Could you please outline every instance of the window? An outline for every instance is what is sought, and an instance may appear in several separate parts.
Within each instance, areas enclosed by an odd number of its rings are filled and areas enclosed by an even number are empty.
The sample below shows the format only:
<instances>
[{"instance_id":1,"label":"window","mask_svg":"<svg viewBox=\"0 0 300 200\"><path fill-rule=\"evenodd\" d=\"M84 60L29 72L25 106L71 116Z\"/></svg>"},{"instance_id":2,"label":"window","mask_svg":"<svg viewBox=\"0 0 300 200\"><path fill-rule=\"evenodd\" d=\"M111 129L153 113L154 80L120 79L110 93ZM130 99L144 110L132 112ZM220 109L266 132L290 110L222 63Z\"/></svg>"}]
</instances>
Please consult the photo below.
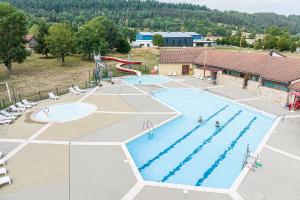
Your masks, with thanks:
<instances>
[{"instance_id":1,"label":"window","mask_svg":"<svg viewBox=\"0 0 300 200\"><path fill-rule=\"evenodd\" d=\"M254 81L258 82L259 80L259 76L257 75L251 75L250 79L253 81Z\"/></svg>"},{"instance_id":2,"label":"window","mask_svg":"<svg viewBox=\"0 0 300 200\"><path fill-rule=\"evenodd\" d=\"M286 84L273 82L271 81L264 81L263 84L263 86L271 88L280 90L284 91L288 91L288 88Z\"/></svg>"}]
</instances>

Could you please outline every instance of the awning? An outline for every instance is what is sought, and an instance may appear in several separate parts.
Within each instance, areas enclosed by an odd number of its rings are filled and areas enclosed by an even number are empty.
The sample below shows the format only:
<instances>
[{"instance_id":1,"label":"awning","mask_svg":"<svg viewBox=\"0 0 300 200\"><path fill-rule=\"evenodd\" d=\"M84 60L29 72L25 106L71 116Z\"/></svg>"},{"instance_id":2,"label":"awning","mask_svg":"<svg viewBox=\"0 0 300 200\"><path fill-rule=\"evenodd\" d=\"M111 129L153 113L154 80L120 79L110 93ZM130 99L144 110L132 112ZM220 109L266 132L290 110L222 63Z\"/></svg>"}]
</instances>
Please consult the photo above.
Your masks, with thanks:
<instances>
[{"instance_id":1,"label":"awning","mask_svg":"<svg viewBox=\"0 0 300 200\"><path fill-rule=\"evenodd\" d=\"M289 89L297 91L300 91L300 82L296 82L296 83L290 85L289 88Z\"/></svg>"},{"instance_id":2,"label":"awning","mask_svg":"<svg viewBox=\"0 0 300 200\"><path fill-rule=\"evenodd\" d=\"M214 72L223 71L223 69L216 68L210 67L205 67L205 70L210 70L208 71ZM204 67L203 68L204 70Z\"/></svg>"}]
</instances>

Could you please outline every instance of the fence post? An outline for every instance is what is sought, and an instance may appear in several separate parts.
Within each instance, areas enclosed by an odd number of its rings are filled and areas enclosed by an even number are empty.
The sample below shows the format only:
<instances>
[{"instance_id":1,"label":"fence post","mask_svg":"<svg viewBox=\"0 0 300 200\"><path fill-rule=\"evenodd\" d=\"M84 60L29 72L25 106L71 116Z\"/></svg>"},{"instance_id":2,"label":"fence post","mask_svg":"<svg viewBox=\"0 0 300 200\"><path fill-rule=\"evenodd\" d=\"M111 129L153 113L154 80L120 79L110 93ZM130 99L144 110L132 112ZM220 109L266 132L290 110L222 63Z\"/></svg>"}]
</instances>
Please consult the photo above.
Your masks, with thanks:
<instances>
[{"instance_id":1,"label":"fence post","mask_svg":"<svg viewBox=\"0 0 300 200\"><path fill-rule=\"evenodd\" d=\"M87 85L87 81L85 81L85 82L86 90L88 86Z\"/></svg>"},{"instance_id":2,"label":"fence post","mask_svg":"<svg viewBox=\"0 0 300 200\"><path fill-rule=\"evenodd\" d=\"M41 94L40 90L38 93L39 93L40 100L42 100Z\"/></svg>"},{"instance_id":3,"label":"fence post","mask_svg":"<svg viewBox=\"0 0 300 200\"><path fill-rule=\"evenodd\" d=\"M19 101L22 101L21 94L19 92Z\"/></svg>"},{"instance_id":4,"label":"fence post","mask_svg":"<svg viewBox=\"0 0 300 200\"><path fill-rule=\"evenodd\" d=\"M16 98L14 88L12 84L11 85L12 90L15 103L16 103Z\"/></svg>"},{"instance_id":5,"label":"fence post","mask_svg":"<svg viewBox=\"0 0 300 200\"><path fill-rule=\"evenodd\" d=\"M57 96L59 96L58 89L56 86L56 92Z\"/></svg>"}]
</instances>

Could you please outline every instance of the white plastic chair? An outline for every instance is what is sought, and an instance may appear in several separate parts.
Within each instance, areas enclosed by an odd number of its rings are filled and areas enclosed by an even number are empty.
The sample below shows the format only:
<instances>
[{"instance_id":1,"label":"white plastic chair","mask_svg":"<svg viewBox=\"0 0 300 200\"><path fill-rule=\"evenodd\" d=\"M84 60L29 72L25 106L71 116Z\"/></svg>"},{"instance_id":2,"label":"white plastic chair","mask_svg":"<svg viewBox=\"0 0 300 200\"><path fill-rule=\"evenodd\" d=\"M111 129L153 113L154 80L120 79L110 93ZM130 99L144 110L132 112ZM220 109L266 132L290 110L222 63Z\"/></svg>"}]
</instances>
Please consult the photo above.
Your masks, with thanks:
<instances>
[{"instance_id":1,"label":"white plastic chair","mask_svg":"<svg viewBox=\"0 0 300 200\"><path fill-rule=\"evenodd\" d=\"M49 92L51 93L48 93L49 97L49 99L52 99L57 100L58 99L58 95L57 97L53 92Z\"/></svg>"},{"instance_id":2,"label":"white plastic chair","mask_svg":"<svg viewBox=\"0 0 300 200\"><path fill-rule=\"evenodd\" d=\"M3 185L9 183L7 184L11 184L11 180L9 176L3 176L5 177L1 177L0 180L0 185Z\"/></svg>"},{"instance_id":3,"label":"white plastic chair","mask_svg":"<svg viewBox=\"0 0 300 200\"><path fill-rule=\"evenodd\" d=\"M77 92L81 93L85 93L86 92L78 87L80 86L74 86L74 88Z\"/></svg>"},{"instance_id":4,"label":"white plastic chair","mask_svg":"<svg viewBox=\"0 0 300 200\"><path fill-rule=\"evenodd\" d=\"M0 112L0 120L10 120L15 121L17 117L13 116L8 116L2 115Z\"/></svg>"},{"instance_id":5,"label":"white plastic chair","mask_svg":"<svg viewBox=\"0 0 300 200\"><path fill-rule=\"evenodd\" d=\"M7 175L7 171L6 168L2 167L4 168L0 168L0 175L4 175L3 174Z\"/></svg>"},{"instance_id":6,"label":"white plastic chair","mask_svg":"<svg viewBox=\"0 0 300 200\"><path fill-rule=\"evenodd\" d=\"M26 105L35 106L38 104L34 102L30 102L25 99L21 101L23 102L22 103Z\"/></svg>"},{"instance_id":7,"label":"white plastic chair","mask_svg":"<svg viewBox=\"0 0 300 200\"><path fill-rule=\"evenodd\" d=\"M172 76L173 75L170 71L168 75L168 76Z\"/></svg>"},{"instance_id":8,"label":"white plastic chair","mask_svg":"<svg viewBox=\"0 0 300 200\"><path fill-rule=\"evenodd\" d=\"M14 105L9 106L9 108L14 112L23 112L27 109L23 108L17 107Z\"/></svg>"},{"instance_id":9,"label":"white plastic chair","mask_svg":"<svg viewBox=\"0 0 300 200\"><path fill-rule=\"evenodd\" d=\"M1 124L4 125L8 125L13 121L11 120L4 120L0 119L0 126ZM0 164L1 164L1 163L0 162Z\"/></svg>"},{"instance_id":10,"label":"white plastic chair","mask_svg":"<svg viewBox=\"0 0 300 200\"><path fill-rule=\"evenodd\" d=\"M12 113L5 111L7 110L2 110L1 109L0 114L4 115L8 117L13 116L17 117L21 115L22 114L18 112L14 112Z\"/></svg>"},{"instance_id":11,"label":"white plastic chair","mask_svg":"<svg viewBox=\"0 0 300 200\"><path fill-rule=\"evenodd\" d=\"M22 102L17 102L16 104L19 108L23 108L28 109L32 107L31 105L27 105L20 103Z\"/></svg>"},{"instance_id":12,"label":"white plastic chair","mask_svg":"<svg viewBox=\"0 0 300 200\"><path fill-rule=\"evenodd\" d=\"M5 160L4 159L0 159L0 167L2 164L5 168L6 163L5 165Z\"/></svg>"},{"instance_id":13,"label":"white plastic chair","mask_svg":"<svg viewBox=\"0 0 300 200\"><path fill-rule=\"evenodd\" d=\"M69 94L79 95L80 93L76 91L75 90L74 88L70 87L69 90Z\"/></svg>"}]
</instances>

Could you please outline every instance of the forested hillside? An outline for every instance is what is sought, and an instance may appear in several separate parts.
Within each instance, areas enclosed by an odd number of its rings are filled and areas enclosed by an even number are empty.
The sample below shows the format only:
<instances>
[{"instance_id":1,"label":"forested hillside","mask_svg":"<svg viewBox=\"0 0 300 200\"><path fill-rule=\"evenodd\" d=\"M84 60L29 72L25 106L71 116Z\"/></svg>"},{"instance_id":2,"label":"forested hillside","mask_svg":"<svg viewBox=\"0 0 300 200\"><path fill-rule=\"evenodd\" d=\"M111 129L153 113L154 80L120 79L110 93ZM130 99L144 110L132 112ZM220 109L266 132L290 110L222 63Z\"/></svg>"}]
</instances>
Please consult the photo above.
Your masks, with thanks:
<instances>
[{"instance_id":1,"label":"forested hillside","mask_svg":"<svg viewBox=\"0 0 300 200\"><path fill-rule=\"evenodd\" d=\"M37 18L44 17L51 22L60 22L65 21L71 23L73 27L77 27L87 21L97 16L104 15L111 19L115 22L126 26L139 29L152 30L185 31L195 31L204 34L210 32L215 35L219 35L223 36L227 34L229 30L234 30L243 28L244 31L255 33L263 33L267 27L272 25L287 29L292 34L296 34L300 32L300 16L289 16L279 15L272 13L262 13L250 14L231 11L229 12L222 12L217 10L213 10L203 6L188 4L183 4L163 3L153 0L62 0L5 0L16 7L25 11L31 15L32 22Z\"/></svg>"}]
</instances>

